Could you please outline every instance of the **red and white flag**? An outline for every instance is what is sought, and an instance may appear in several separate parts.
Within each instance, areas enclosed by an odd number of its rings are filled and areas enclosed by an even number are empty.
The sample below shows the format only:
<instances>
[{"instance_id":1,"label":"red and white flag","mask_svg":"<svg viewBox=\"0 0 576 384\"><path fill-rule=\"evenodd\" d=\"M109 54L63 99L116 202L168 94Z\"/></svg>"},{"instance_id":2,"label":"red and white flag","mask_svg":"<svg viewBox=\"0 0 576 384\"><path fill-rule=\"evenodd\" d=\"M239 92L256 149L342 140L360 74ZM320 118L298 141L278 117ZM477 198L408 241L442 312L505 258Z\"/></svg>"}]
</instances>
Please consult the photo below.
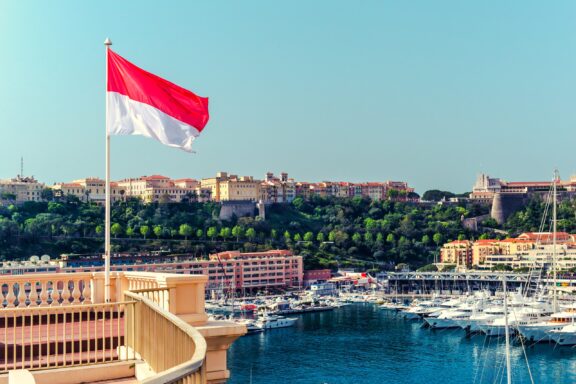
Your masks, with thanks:
<instances>
[{"instance_id":1,"label":"red and white flag","mask_svg":"<svg viewBox=\"0 0 576 384\"><path fill-rule=\"evenodd\" d=\"M108 113L107 117L109 134L114 135L141 135L155 139L168 146L180 148L188 152L192 152L192 142L200 133L207 123L209 118L208 105L208 98L201 97L183 88L157 76L141 69L109 49L108 54L108 71L107 94Z\"/></svg>"}]
</instances>

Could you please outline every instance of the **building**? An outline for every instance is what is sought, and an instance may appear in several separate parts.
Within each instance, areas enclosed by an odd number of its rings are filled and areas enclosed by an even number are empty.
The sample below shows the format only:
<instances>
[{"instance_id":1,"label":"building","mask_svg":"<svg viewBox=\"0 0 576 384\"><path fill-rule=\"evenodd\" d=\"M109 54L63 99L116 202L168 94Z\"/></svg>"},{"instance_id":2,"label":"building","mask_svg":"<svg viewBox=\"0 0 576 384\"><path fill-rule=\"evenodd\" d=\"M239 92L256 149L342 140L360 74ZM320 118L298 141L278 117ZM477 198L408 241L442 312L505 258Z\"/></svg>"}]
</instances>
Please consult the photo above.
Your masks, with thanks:
<instances>
[{"instance_id":1,"label":"building","mask_svg":"<svg viewBox=\"0 0 576 384\"><path fill-rule=\"evenodd\" d=\"M539 244L522 252L507 254L499 254L489 255L486 259L485 268L489 269L503 265L513 269L524 268L543 268L551 271L555 265L558 271L562 271L573 270L576 266L576 242L567 242L556 245L556 259L554 262L554 247L550 244Z\"/></svg>"},{"instance_id":2,"label":"building","mask_svg":"<svg viewBox=\"0 0 576 384\"><path fill-rule=\"evenodd\" d=\"M321 283L315 283L310 286L310 288L312 296L320 297L325 296L338 296L338 291L337 287L335 283L328 282L325 282Z\"/></svg>"},{"instance_id":3,"label":"building","mask_svg":"<svg viewBox=\"0 0 576 384\"><path fill-rule=\"evenodd\" d=\"M440 263L446 265L454 265L457 267L464 267L472 265L472 242L468 240L457 240L445 244L441 249L440 256Z\"/></svg>"},{"instance_id":4,"label":"building","mask_svg":"<svg viewBox=\"0 0 576 384\"><path fill-rule=\"evenodd\" d=\"M418 197L414 193L414 189L408 186L406 182L393 181L356 183L323 181L325 182L315 183L297 182L295 190L296 196L308 199L313 196L328 197L350 198L357 197L366 197L376 201L386 200L401 201L417 201Z\"/></svg>"},{"instance_id":5,"label":"building","mask_svg":"<svg viewBox=\"0 0 576 384\"><path fill-rule=\"evenodd\" d=\"M286 172L282 172L280 178L276 177L272 172L268 172L260 185L260 200L266 203L289 203L293 201L296 196L296 184L294 180L288 178L288 174Z\"/></svg>"},{"instance_id":6,"label":"building","mask_svg":"<svg viewBox=\"0 0 576 384\"><path fill-rule=\"evenodd\" d=\"M208 201L223 202L257 202L261 201L265 204L290 203L297 197L308 199L314 196L343 198L366 197L376 201L382 200L405 201L417 201L418 197L406 182L393 181L357 183L324 181L315 183L297 182L285 172L280 173L280 177L271 172L267 173L262 181L250 176L240 176L219 171L215 177L198 180L188 178L174 179L161 175L144 176L111 182L111 194L112 202L128 198L137 198L147 203L156 202L164 203L193 201L204 202ZM94 176L65 183L58 183L51 187L56 197L72 195L83 201L90 201L103 204L105 197L105 181ZM41 199L40 192L34 198Z\"/></svg>"},{"instance_id":7,"label":"building","mask_svg":"<svg viewBox=\"0 0 576 384\"><path fill-rule=\"evenodd\" d=\"M473 243L472 248L472 265L476 265L479 266L484 265L488 256L494 254L498 251L498 240L486 239L484 240L478 240Z\"/></svg>"},{"instance_id":8,"label":"building","mask_svg":"<svg viewBox=\"0 0 576 384\"><path fill-rule=\"evenodd\" d=\"M201 189L209 190L212 200L217 202L235 200L239 200L258 201L260 198L260 181L256 180L251 176L245 176L239 177L236 175L230 175L226 172L218 172L216 177L203 179L200 181Z\"/></svg>"},{"instance_id":9,"label":"building","mask_svg":"<svg viewBox=\"0 0 576 384\"><path fill-rule=\"evenodd\" d=\"M12 201L16 203L21 203L29 201L42 201L42 192L45 188L45 184L38 182L33 176L29 177L25 177L18 175L17 177L10 179L0 180L0 200Z\"/></svg>"},{"instance_id":10,"label":"building","mask_svg":"<svg viewBox=\"0 0 576 384\"><path fill-rule=\"evenodd\" d=\"M497 239L483 239L472 242L467 240L450 242L443 245L439 267L447 265L455 265L459 268L491 269L499 265L505 265L511 268L531 267L535 265L546 268L551 265L552 246L554 239L553 232L528 232L520 234L517 238ZM563 232L557 232L556 237L558 260L558 266L565 269L571 268L576 265L576 236Z\"/></svg>"},{"instance_id":11,"label":"building","mask_svg":"<svg viewBox=\"0 0 576 384\"><path fill-rule=\"evenodd\" d=\"M138 198L148 203L153 202L162 202L166 203L205 199L207 194L200 190L200 184L195 179L181 179L173 180L165 176L159 175L154 175L150 176L144 176L137 178L132 178L121 180L117 182L118 187L123 193L124 197L133 197Z\"/></svg>"},{"instance_id":12,"label":"building","mask_svg":"<svg viewBox=\"0 0 576 384\"><path fill-rule=\"evenodd\" d=\"M512 182L497 178L492 178L486 174L479 174L469 196L471 200L486 203L491 203L495 195L499 193L502 194L539 195L546 195L551 189L553 182L549 181ZM558 180L557 187L560 198L567 197L573 197L576 193L576 176L572 176L569 180Z\"/></svg>"},{"instance_id":13,"label":"building","mask_svg":"<svg viewBox=\"0 0 576 384\"><path fill-rule=\"evenodd\" d=\"M95 177L86 178L75 180L70 183L57 183L50 187L53 191L56 198L63 198L67 196L75 196L80 200L86 202L94 202L100 205L105 205L105 181ZM113 202L121 200L124 196L124 192L115 182L111 182L110 185L111 201Z\"/></svg>"},{"instance_id":14,"label":"building","mask_svg":"<svg viewBox=\"0 0 576 384\"><path fill-rule=\"evenodd\" d=\"M329 269L322 269L320 270L308 270L304 271L303 278L304 287L308 287L312 285L312 284L321 283L328 281L332 276L332 271Z\"/></svg>"},{"instance_id":15,"label":"building","mask_svg":"<svg viewBox=\"0 0 576 384\"><path fill-rule=\"evenodd\" d=\"M273 250L264 252L241 253L237 251L229 251L210 255L209 260L193 258L189 255L120 255L111 258L111 271L165 272L185 274L202 274L208 276L206 287L207 291L226 291L230 290L245 291L254 291L272 289L294 289L303 287L303 261L302 256L296 256L287 250ZM103 263L101 256L80 257L64 256L61 261L61 267L60 272L91 272L102 271Z\"/></svg>"}]
</instances>

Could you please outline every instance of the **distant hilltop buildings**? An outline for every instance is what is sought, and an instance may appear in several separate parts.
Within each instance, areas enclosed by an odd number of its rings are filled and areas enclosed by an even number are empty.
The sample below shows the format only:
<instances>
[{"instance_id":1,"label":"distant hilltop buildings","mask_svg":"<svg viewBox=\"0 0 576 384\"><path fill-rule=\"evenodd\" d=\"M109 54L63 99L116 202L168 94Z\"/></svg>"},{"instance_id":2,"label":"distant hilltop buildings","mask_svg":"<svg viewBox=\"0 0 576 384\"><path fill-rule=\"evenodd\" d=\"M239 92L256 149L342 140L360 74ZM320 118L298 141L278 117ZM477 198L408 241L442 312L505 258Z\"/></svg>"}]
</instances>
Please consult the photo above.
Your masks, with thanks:
<instances>
[{"instance_id":1,"label":"distant hilltop buildings","mask_svg":"<svg viewBox=\"0 0 576 384\"><path fill-rule=\"evenodd\" d=\"M419 197L407 182L395 181L357 183L345 182L331 182L327 181L315 183L296 181L284 172L278 177L269 171L262 180L256 179L252 176L240 176L219 171L215 177L198 180L189 178L175 179L160 175L145 176L120 180L111 183L111 198L113 202L129 198L138 198L145 202L183 202L187 201L242 202L288 203L299 197L307 199L314 196L351 198L359 196L369 198L373 200L418 201ZM29 201L40 201L69 196L74 196L83 201L89 201L103 204L105 200L105 181L95 176L66 182L57 183L52 186L47 186L31 177L19 177L7 180L0 180L0 201L12 201L18 203Z\"/></svg>"},{"instance_id":2,"label":"distant hilltop buildings","mask_svg":"<svg viewBox=\"0 0 576 384\"><path fill-rule=\"evenodd\" d=\"M530 197L539 195L544 196L548 194L552 185L552 181L522 182L510 182L497 178L492 178L485 174L480 174L477 178L476 182L469 197L471 201L480 203L491 204L491 217L501 224L513 213L524 206ZM572 176L568 181L559 180L557 184L558 199L573 198L576 194L576 177Z\"/></svg>"}]
</instances>

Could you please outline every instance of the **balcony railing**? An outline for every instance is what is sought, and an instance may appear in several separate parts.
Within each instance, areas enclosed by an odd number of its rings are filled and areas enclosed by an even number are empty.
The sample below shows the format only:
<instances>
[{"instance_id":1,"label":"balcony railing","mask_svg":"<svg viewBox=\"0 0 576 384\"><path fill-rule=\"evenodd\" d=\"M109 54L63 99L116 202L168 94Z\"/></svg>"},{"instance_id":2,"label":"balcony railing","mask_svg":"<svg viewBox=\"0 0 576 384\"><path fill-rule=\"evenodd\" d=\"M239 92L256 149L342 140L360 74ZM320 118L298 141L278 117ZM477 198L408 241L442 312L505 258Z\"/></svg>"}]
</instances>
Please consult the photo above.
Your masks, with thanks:
<instances>
[{"instance_id":1,"label":"balcony railing","mask_svg":"<svg viewBox=\"0 0 576 384\"><path fill-rule=\"evenodd\" d=\"M126 308L126 345L138 354L150 367L157 374L141 382L151 384L170 383L191 383L198 384L206 382L204 361L207 347L204 338L192 327L176 316L162 309L151 300L141 294L126 291L125 296L127 300L133 300L134 305Z\"/></svg>"},{"instance_id":2,"label":"balcony railing","mask_svg":"<svg viewBox=\"0 0 576 384\"><path fill-rule=\"evenodd\" d=\"M0 349L0 373L15 369L41 370L41 369L105 363L118 360L117 348L124 344L124 312L126 308L134 306L133 302L124 303L71 305L66 307L57 306L47 307L7 308L0 311L0 335L2 342Z\"/></svg>"},{"instance_id":3,"label":"balcony railing","mask_svg":"<svg viewBox=\"0 0 576 384\"><path fill-rule=\"evenodd\" d=\"M179 275L156 273L127 272L111 274L111 296L114 302L103 303L104 277L102 273L50 274L35 274L5 277L0 284L2 299L0 313L0 373L16 369L36 371L52 368L68 368L131 360L138 364L145 362L147 377L139 382L146 383L206 383L206 377L204 361L207 351L205 340L191 324L203 324L206 320L204 309L204 276Z\"/></svg>"}]
</instances>

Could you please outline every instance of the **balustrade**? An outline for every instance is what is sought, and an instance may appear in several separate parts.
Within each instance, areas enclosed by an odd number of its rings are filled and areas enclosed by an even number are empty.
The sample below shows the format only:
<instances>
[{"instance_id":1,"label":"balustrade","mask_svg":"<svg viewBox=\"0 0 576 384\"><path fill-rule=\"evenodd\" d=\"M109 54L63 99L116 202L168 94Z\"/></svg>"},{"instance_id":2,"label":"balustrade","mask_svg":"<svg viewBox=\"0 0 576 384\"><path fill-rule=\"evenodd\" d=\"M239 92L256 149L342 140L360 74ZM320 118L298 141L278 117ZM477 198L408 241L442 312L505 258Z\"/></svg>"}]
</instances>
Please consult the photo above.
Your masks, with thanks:
<instances>
[{"instance_id":1,"label":"balustrade","mask_svg":"<svg viewBox=\"0 0 576 384\"><path fill-rule=\"evenodd\" d=\"M205 324L204 293L205 276L198 276L137 272L114 272L111 276L111 303L103 303L104 275L101 271L69 274L31 274L12 276L4 276L0 282L0 336L5 341L0 346L0 371L19 369L40 370L48 368L106 363L120 359L142 359L156 372L154 376L142 381L148 383L206 383L204 359L206 355L206 341L190 324ZM122 349L133 354L121 354Z\"/></svg>"},{"instance_id":2,"label":"balustrade","mask_svg":"<svg viewBox=\"0 0 576 384\"><path fill-rule=\"evenodd\" d=\"M2 302L0 308L17 308L59 306L63 306L83 304L92 304L92 273L85 273L83 274L30 274L15 276L3 276L1 283L1 288L0 293Z\"/></svg>"}]
</instances>

